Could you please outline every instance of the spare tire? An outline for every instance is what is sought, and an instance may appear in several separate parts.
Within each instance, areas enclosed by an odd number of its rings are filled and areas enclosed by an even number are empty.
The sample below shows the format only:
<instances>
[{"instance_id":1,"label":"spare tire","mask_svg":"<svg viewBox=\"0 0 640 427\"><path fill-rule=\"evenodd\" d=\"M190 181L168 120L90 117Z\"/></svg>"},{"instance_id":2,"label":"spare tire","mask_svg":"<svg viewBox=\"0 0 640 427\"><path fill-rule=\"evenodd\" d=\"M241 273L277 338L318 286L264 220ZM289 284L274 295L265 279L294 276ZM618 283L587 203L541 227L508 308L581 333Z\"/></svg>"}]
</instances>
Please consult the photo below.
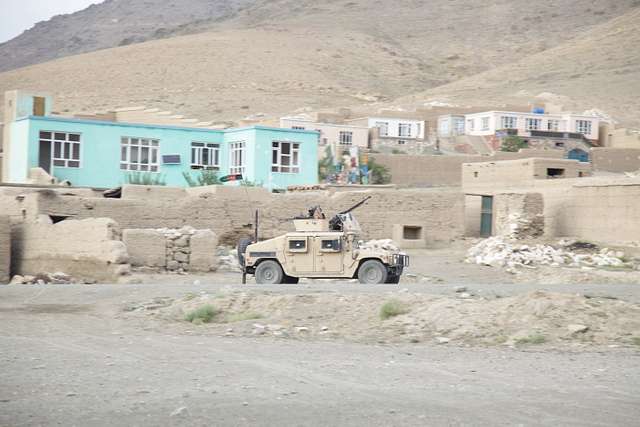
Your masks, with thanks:
<instances>
[{"instance_id":1,"label":"spare tire","mask_svg":"<svg viewBox=\"0 0 640 427\"><path fill-rule=\"evenodd\" d=\"M249 238L243 238L238 241L237 247L238 259L238 261L240 266L244 268L245 266L245 253L248 246L253 243L253 240Z\"/></svg>"}]
</instances>

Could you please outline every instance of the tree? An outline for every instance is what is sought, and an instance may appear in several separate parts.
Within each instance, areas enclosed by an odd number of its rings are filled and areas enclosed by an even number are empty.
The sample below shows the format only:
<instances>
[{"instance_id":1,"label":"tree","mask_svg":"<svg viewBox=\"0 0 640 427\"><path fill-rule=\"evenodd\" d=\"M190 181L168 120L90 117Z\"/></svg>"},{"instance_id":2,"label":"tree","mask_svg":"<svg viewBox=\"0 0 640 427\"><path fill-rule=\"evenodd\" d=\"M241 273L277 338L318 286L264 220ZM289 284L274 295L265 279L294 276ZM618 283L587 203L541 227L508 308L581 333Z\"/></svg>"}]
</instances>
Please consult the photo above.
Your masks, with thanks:
<instances>
[{"instance_id":1,"label":"tree","mask_svg":"<svg viewBox=\"0 0 640 427\"><path fill-rule=\"evenodd\" d=\"M391 175L388 168L385 166L376 162L374 158L370 158L368 164L368 168L370 172L371 176L371 184L378 185L387 184L391 183Z\"/></svg>"},{"instance_id":2,"label":"tree","mask_svg":"<svg viewBox=\"0 0 640 427\"><path fill-rule=\"evenodd\" d=\"M327 146L325 150L325 154L323 158L318 161L318 174L320 181L325 181L327 178L335 173L335 165L334 165L332 152L330 146Z\"/></svg>"},{"instance_id":3,"label":"tree","mask_svg":"<svg viewBox=\"0 0 640 427\"><path fill-rule=\"evenodd\" d=\"M501 151L508 152L518 152L519 150L528 146L527 142L520 137L515 135L510 135L503 139L501 147Z\"/></svg>"}]
</instances>

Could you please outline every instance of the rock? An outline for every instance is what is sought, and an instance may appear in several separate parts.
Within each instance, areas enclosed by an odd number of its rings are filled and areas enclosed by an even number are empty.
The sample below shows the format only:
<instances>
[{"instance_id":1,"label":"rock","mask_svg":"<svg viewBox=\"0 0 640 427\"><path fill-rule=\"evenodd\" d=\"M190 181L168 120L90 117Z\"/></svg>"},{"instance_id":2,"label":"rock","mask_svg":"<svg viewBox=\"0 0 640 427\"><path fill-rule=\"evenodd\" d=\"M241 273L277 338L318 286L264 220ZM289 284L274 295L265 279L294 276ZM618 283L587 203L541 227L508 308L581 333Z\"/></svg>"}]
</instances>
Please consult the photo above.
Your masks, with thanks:
<instances>
[{"instance_id":1,"label":"rock","mask_svg":"<svg viewBox=\"0 0 640 427\"><path fill-rule=\"evenodd\" d=\"M173 260L167 262L167 270L173 271L177 270L180 266L180 265L177 261Z\"/></svg>"},{"instance_id":2,"label":"rock","mask_svg":"<svg viewBox=\"0 0 640 427\"><path fill-rule=\"evenodd\" d=\"M321 327L321 330L325 332L329 330L330 329L326 326L322 326L324 327Z\"/></svg>"},{"instance_id":3,"label":"rock","mask_svg":"<svg viewBox=\"0 0 640 427\"><path fill-rule=\"evenodd\" d=\"M57 272L50 275L50 283L55 284L68 284L72 282L72 277L64 273L60 272Z\"/></svg>"},{"instance_id":4,"label":"rock","mask_svg":"<svg viewBox=\"0 0 640 427\"><path fill-rule=\"evenodd\" d=\"M37 285L44 285L47 283L44 280L40 279L39 278L36 282Z\"/></svg>"},{"instance_id":5,"label":"rock","mask_svg":"<svg viewBox=\"0 0 640 427\"><path fill-rule=\"evenodd\" d=\"M25 275L24 278L23 283L26 284L32 284L36 282L36 277L34 276L29 275Z\"/></svg>"},{"instance_id":6,"label":"rock","mask_svg":"<svg viewBox=\"0 0 640 427\"><path fill-rule=\"evenodd\" d=\"M169 415L172 417L180 417L187 416L188 414L188 408L184 406L176 409Z\"/></svg>"},{"instance_id":7,"label":"rock","mask_svg":"<svg viewBox=\"0 0 640 427\"><path fill-rule=\"evenodd\" d=\"M299 332L309 332L309 328L307 327L298 327L295 329Z\"/></svg>"},{"instance_id":8,"label":"rock","mask_svg":"<svg viewBox=\"0 0 640 427\"><path fill-rule=\"evenodd\" d=\"M468 299L472 297L473 296L469 293L467 292L463 292L458 294L458 297L462 299Z\"/></svg>"},{"instance_id":9,"label":"rock","mask_svg":"<svg viewBox=\"0 0 640 427\"><path fill-rule=\"evenodd\" d=\"M446 344L450 342L450 339L446 337L435 337L436 342L439 344Z\"/></svg>"},{"instance_id":10,"label":"rock","mask_svg":"<svg viewBox=\"0 0 640 427\"><path fill-rule=\"evenodd\" d=\"M467 287L463 286L457 286L454 288L454 292L459 293L467 292Z\"/></svg>"},{"instance_id":11,"label":"rock","mask_svg":"<svg viewBox=\"0 0 640 427\"><path fill-rule=\"evenodd\" d=\"M571 324L567 326L568 331L572 334L584 333L589 330L589 327L585 325L579 324Z\"/></svg>"},{"instance_id":12,"label":"rock","mask_svg":"<svg viewBox=\"0 0 640 427\"><path fill-rule=\"evenodd\" d=\"M24 277L20 275L14 275L10 282L10 285L21 284L26 283Z\"/></svg>"},{"instance_id":13,"label":"rock","mask_svg":"<svg viewBox=\"0 0 640 427\"><path fill-rule=\"evenodd\" d=\"M176 247L185 247L189 245L189 239L187 236L183 236L173 242Z\"/></svg>"},{"instance_id":14,"label":"rock","mask_svg":"<svg viewBox=\"0 0 640 427\"><path fill-rule=\"evenodd\" d=\"M73 392L70 392L66 393L67 398L68 397L72 397L77 396L77 393Z\"/></svg>"},{"instance_id":15,"label":"rock","mask_svg":"<svg viewBox=\"0 0 640 427\"><path fill-rule=\"evenodd\" d=\"M182 263L187 263L189 258L188 255L181 252L176 252L174 255L175 262L176 261Z\"/></svg>"}]
</instances>

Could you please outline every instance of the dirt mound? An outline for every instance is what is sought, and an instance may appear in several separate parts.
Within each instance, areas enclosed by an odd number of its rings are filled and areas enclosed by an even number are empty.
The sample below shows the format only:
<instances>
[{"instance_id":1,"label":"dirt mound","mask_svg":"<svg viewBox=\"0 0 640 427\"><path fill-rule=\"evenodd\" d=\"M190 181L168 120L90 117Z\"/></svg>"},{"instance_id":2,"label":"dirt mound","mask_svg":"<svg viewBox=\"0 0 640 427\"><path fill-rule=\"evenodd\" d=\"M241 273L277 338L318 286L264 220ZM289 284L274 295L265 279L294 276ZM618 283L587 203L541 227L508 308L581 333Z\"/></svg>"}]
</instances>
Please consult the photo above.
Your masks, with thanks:
<instances>
[{"instance_id":1,"label":"dirt mound","mask_svg":"<svg viewBox=\"0 0 640 427\"><path fill-rule=\"evenodd\" d=\"M299 339L341 339L349 341L368 343L432 342L477 345L512 345L545 344L554 346L573 345L623 345L640 343L640 305L611 299L543 292L535 292L512 297L490 299L478 298L464 292L445 297L396 292L385 295L361 294L312 294L280 295L263 293L230 292L217 295L188 295L184 299L129 306L127 315L156 318L161 321L160 328L165 329L168 322L195 327L185 319L192 321L199 319L197 312L203 312L199 327L203 331L231 336L269 336Z\"/></svg>"}]
</instances>

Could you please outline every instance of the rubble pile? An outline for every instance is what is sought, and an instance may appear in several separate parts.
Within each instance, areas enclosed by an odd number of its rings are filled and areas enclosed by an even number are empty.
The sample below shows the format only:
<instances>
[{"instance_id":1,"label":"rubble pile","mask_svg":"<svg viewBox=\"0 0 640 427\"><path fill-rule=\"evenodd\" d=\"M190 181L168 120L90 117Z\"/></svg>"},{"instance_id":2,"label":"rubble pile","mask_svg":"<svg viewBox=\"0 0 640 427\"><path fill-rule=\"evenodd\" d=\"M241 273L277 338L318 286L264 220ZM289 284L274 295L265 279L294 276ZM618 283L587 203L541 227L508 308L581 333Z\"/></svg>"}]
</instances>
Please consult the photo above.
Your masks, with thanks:
<instances>
[{"instance_id":1,"label":"rubble pile","mask_svg":"<svg viewBox=\"0 0 640 427\"><path fill-rule=\"evenodd\" d=\"M217 254L219 262L218 270L220 271L241 272L242 270L239 264L237 249L224 246L220 246L218 249Z\"/></svg>"},{"instance_id":2,"label":"rubble pile","mask_svg":"<svg viewBox=\"0 0 640 427\"><path fill-rule=\"evenodd\" d=\"M549 245L541 244L530 245L511 242L500 237L491 237L481 241L468 250L466 262L483 265L513 269L517 267L526 267L533 268L537 265L580 267L633 267L630 263L626 262L624 253L620 251L614 251L607 248L597 249L590 253L576 253L568 249L573 243L561 240L559 249Z\"/></svg>"},{"instance_id":3,"label":"rubble pile","mask_svg":"<svg viewBox=\"0 0 640 427\"><path fill-rule=\"evenodd\" d=\"M391 239L382 239L380 240L370 240L366 242L360 241L359 246L360 249L376 249L374 250L382 249L392 251L399 251L399 249Z\"/></svg>"},{"instance_id":4,"label":"rubble pile","mask_svg":"<svg viewBox=\"0 0 640 427\"><path fill-rule=\"evenodd\" d=\"M39 273L35 275L14 275L10 283L11 284L19 284L32 285L36 284L40 285L49 284L69 284L88 283L85 281L80 281L62 272L57 272L53 273Z\"/></svg>"},{"instance_id":5,"label":"rubble pile","mask_svg":"<svg viewBox=\"0 0 640 427\"><path fill-rule=\"evenodd\" d=\"M190 250L190 242L191 236L197 231L192 227L186 226L179 229L171 229L165 228L156 230L165 236L166 242L166 269L172 271L185 271L189 269L191 248Z\"/></svg>"}]
</instances>

